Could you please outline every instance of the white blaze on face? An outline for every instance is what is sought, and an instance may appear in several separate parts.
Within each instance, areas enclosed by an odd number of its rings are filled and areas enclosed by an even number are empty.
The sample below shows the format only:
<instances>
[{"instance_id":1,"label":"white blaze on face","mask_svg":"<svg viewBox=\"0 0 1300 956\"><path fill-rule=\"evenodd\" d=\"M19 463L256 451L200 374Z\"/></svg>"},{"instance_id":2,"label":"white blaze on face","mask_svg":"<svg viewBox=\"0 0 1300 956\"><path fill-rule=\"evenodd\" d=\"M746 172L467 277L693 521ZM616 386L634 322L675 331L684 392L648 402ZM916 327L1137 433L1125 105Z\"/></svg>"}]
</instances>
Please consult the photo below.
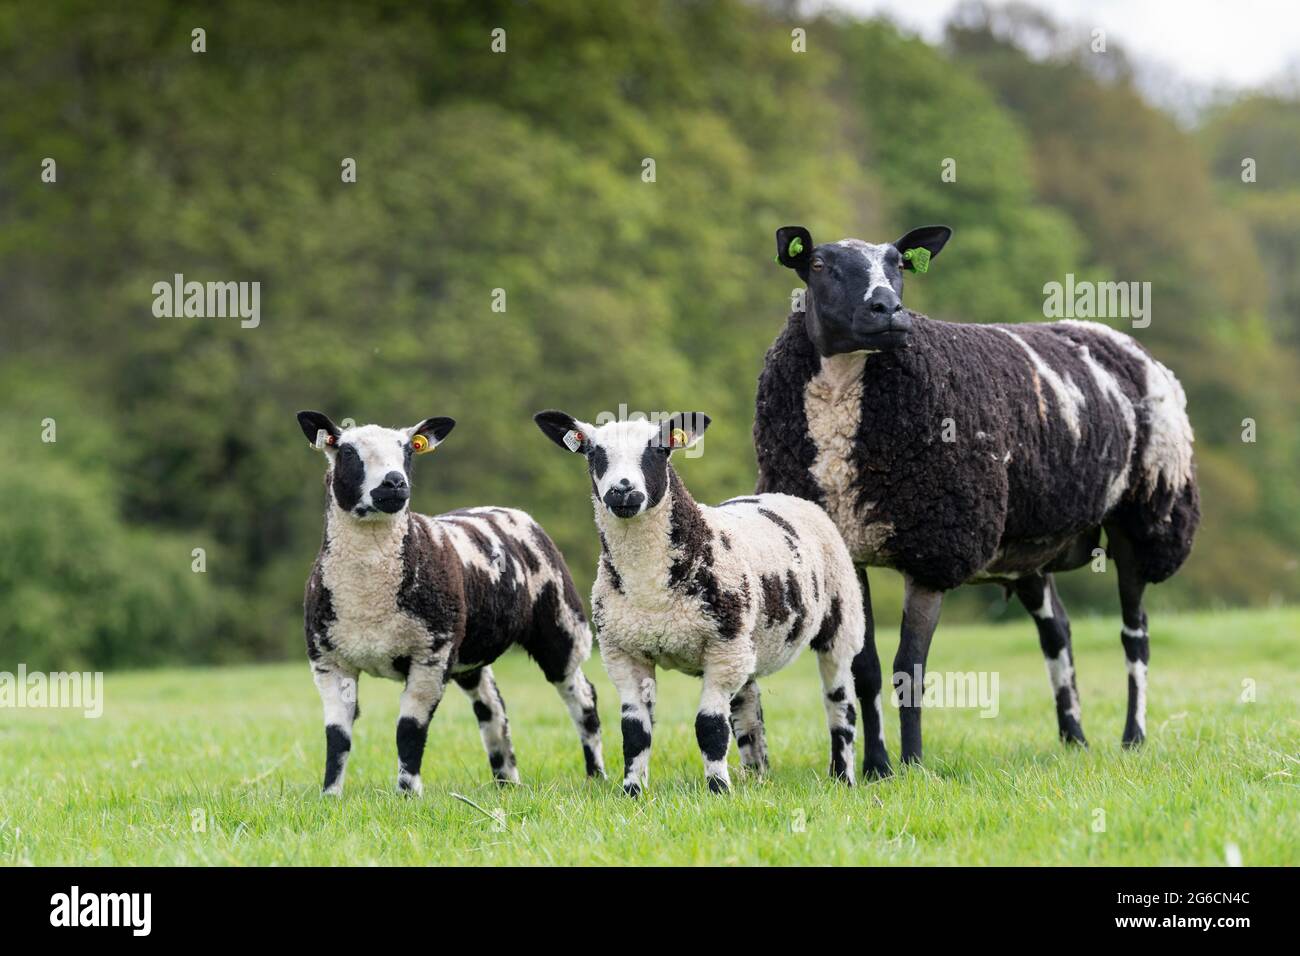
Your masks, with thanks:
<instances>
[{"instance_id":1,"label":"white blaze on face","mask_svg":"<svg viewBox=\"0 0 1300 956\"><path fill-rule=\"evenodd\" d=\"M653 485L662 478L654 474L647 477L644 466L645 454L650 443L659 437L660 426L647 420L636 420L610 423L597 427L581 425L593 447L592 476L598 498L603 499L607 491L616 486L627 487L645 496L639 512L644 511L651 501L662 497L662 489L655 495ZM627 486L621 485L624 480L628 482ZM601 464L604 470L598 474Z\"/></svg>"},{"instance_id":2,"label":"white blaze on face","mask_svg":"<svg viewBox=\"0 0 1300 956\"><path fill-rule=\"evenodd\" d=\"M869 269L869 280L864 296L864 301L868 301L873 291L877 288L883 286L894 291L897 291L887 277L885 265L885 256L890 246L867 243L861 240L853 239L844 239L835 244L843 247L853 249L860 253L866 261Z\"/></svg>"},{"instance_id":3,"label":"white blaze on face","mask_svg":"<svg viewBox=\"0 0 1300 956\"><path fill-rule=\"evenodd\" d=\"M362 463L363 469L360 486L361 494L359 505L374 508L371 492L380 485L389 473L396 472L406 475L406 448L411 436L406 430L390 429L375 425L364 425L342 431L338 444L341 450L346 444L351 446ZM334 465L338 467L338 456L341 452L334 452Z\"/></svg>"}]
</instances>

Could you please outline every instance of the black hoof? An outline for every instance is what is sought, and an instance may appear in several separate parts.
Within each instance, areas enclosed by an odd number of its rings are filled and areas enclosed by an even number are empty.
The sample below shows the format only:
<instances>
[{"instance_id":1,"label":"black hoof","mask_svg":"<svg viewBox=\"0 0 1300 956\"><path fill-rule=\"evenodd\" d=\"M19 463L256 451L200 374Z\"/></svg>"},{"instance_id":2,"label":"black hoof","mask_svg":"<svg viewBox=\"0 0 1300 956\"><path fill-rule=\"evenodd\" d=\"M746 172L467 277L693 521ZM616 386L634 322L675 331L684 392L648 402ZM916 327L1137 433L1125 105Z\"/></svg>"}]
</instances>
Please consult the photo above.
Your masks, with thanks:
<instances>
[{"instance_id":1,"label":"black hoof","mask_svg":"<svg viewBox=\"0 0 1300 956\"><path fill-rule=\"evenodd\" d=\"M728 793L730 790L729 784L722 777L710 776L707 780L709 790L713 793Z\"/></svg>"},{"instance_id":2,"label":"black hoof","mask_svg":"<svg viewBox=\"0 0 1300 956\"><path fill-rule=\"evenodd\" d=\"M1088 745L1084 734L1080 726L1077 723L1073 722L1059 726L1059 736L1062 743L1069 745L1077 745L1087 748Z\"/></svg>"},{"instance_id":3,"label":"black hoof","mask_svg":"<svg viewBox=\"0 0 1300 956\"><path fill-rule=\"evenodd\" d=\"M1145 743L1145 734L1139 730L1131 732L1126 731L1122 739L1122 746L1126 749L1138 749Z\"/></svg>"},{"instance_id":4,"label":"black hoof","mask_svg":"<svg viewBox=\"0 0 1300 956\"><path fill-rule=\"evenodd\" d=\"M623 792L628 796L632 798L637 798L641 795L642 789L639 783L631 782L625 782L623 785Z\"/></svg>"},{"instance_id":5,"label":"black hoof","mask_svg":"<svg viewBox=\"0 0 1300 956\"><path fill-rule=\"evenodd\" d=\"M862 772L864 780L875 779L882 779L892 776L892 768L887 753L882 749L877 752L869 752L864 758Z\"/></svg>"}]
</instances>

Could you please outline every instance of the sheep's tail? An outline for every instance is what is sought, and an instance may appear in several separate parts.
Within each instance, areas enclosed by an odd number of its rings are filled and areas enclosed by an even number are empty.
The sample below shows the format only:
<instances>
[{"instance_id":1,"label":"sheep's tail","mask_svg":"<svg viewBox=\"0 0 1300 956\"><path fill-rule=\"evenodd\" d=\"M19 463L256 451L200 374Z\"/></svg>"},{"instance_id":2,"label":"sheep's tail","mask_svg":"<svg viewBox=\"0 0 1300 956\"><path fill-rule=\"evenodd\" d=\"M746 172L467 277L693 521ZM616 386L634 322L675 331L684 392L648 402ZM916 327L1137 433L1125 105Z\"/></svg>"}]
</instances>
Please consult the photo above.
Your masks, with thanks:
<instances>
[{"instance_id":1,"label":"sheep's tail","mask_svg":"<svg viewBox=\"0 0 1300 956\"><path fill-rule=\"evenodd\" d=\"M1193 431L1187 415L1185 392L1176 377L1162 364L1148 356L1145 395L1136 405L1139 428L1144 437L1135 466L1136 481L1114 519L1134 544L1139 571L1146 582L1157 583L1170 577L1188 558L1200 517L1199 495L1193 457Z\"/></svg>"}]
</instances>

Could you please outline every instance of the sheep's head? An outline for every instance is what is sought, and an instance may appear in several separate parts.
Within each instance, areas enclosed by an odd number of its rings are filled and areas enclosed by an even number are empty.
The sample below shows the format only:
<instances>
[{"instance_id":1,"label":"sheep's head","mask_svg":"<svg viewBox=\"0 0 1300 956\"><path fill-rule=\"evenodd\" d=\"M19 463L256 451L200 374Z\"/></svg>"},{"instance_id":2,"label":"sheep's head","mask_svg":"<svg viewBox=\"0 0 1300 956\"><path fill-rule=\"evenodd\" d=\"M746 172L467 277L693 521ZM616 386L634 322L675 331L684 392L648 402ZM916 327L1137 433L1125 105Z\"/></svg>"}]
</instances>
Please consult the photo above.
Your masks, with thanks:
<instances>
[{"instance_id":1,"label":"sheep's head","mask_svg":"<svg viewBox=\"0 0 1300 956\"><path fill-rule=\"evenodd\" d=\"M861 351L891 349L905 345L912 322L901 303L904 271L925 271L931 258L936 257L951 235L949 227L939 225L916 228L893 243L874 244L853 238L815 246L808 230L801 226L786 226L776 231L778 262L796 271L807 285L804 314L808 335L822 356Z\"/></svg>"},{"instance_id":2,"label":"sheep's head","mask_svg":"<svg viewBox=\"0 0 1300 956\"><path fill-rule=\"evenodd\" d=\"M298 422L311 445L320 449L328 460L327 485L332 500L341 510L358 520L380 520L400 514L408 505L411 488L411 466L414 455L432 451L450 432L456 423L450 418L429 418L408 429L389 429L373 424L340 429L323 413L303 410L297 414Z\"/></svg>"},{"instance_id":3,"label":"sheep's head","mask_svg":"<svg viewBox=\"0 0 1300 956\"><path fill-rule=\"evenodd\" d=\"M662 504L668 487L669 459L673 451L689 447L702 436L711 421L707 415L697 412L676 414L660 422L643 419L608 423L598 427L578 420L562 411L551 410L537 413L534 418L541 431L562 448L586 458L597 507L602 507L616 519L629 519L654 510Z\"/></svg>"}]
</instances>

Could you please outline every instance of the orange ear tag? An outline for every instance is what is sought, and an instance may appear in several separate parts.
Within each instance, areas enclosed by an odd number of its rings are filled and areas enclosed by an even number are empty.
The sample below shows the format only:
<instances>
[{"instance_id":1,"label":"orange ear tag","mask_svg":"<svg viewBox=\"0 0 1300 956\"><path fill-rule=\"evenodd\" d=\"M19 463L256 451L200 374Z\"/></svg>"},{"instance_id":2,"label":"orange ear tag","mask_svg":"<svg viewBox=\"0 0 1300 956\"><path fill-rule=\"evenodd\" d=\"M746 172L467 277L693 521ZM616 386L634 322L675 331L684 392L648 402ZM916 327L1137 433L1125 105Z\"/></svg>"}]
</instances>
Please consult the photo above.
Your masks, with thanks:
<instances>
[{"instance_id":1,"label":"orange ear tag","mask_svg":"<svg viewBox=\"0 0 1300 956\"><path fill-rule=\"evenodd\" d=\"M423 434L416 434L411 441L412 448L416 454L420 454L431 451L435 448Z\"/></svg>"}]
</instances>

